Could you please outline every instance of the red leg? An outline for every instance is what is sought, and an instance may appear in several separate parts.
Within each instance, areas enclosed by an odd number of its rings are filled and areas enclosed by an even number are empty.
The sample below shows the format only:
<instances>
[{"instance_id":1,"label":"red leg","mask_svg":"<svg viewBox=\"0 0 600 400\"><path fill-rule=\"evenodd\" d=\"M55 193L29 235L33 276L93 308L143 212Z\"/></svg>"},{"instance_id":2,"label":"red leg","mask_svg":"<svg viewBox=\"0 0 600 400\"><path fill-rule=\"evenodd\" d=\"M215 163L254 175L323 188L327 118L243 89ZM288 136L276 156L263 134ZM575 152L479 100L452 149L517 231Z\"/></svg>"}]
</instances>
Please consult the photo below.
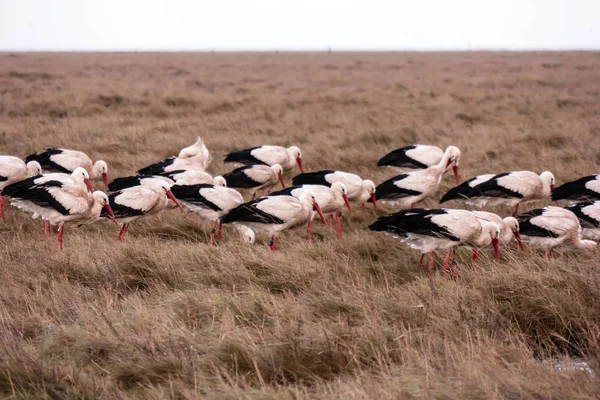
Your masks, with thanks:
<instances>
[{"instance_id":1,"label":"red leg","mask_svg":"<svg viewBox=\"0 0 600 400\"><path fill-rule=\"evenodd\" d=\"M340 240L342 239L342 213L343 212L340 211L336 212L336 225L337 239Z\"/></svg>"},{"instance_id":2,"label":"red leg","mask_svg":"<svg viewBox=\"0 0 600 400\"><path fill-rule=\"evenodd\" d=\"M125 223L120 231L118 235L118 240L122 241L124 238L127 232L129 225L129 223Z\"/></svg>"},{"instance_id":3,"label":"red leg","mask_svg":"<svg viewBox=\"0 0 600 400\"><path fill-rule=\"evenodd\" d=\"M223 236L222 235L222 224L219 220L219 227L217 237L218 235L219 240L222 240Z\"/></svg>"},{"instance_id":4,"label":"red leg","mask_svg":"<svg viewBox=\"0 0 600 400\"><path fill-rule=\"evenodd\" d=\"M366 209L365 203L362 203L362 210L365 211Z\"/></svg>"},{"instance_id":5,"label":"red leg","mask_svg":"<svg viewBox=\"0 0 600 400\"><path fill-rule=\"evenodd\" d=\"M419 265L422 266L423 266L424 259L425 253L422 253L422 254L419 260Z\"/></svg>"},{"instance_id":6,"label":"red leg","mask_svg":"<svg viewBox=\"0 0 600 400\"><path fill-rule=\"evenodd\" d=\"M519 204L518 204L514 207L513 216L517 216L518 214Z\"/></svg>"},{"instance_id":7,"label":"red leg","mask_svg":"<svg viewBox=\"0 0 600 400\"><path fill-rule=\"evenodd\" d=\"M549 250L546 250L545 254L545 258L548 259L552 258L551 257L551 249L547 249Z\"/></svg>"},{"instance_id":8,"label":"red leg","mask_svg":"<svg viewBox=\"0 0 600 400\"><path fill-rule=\"evenodd\" d=\"M59 226L57 239L58 241L59 247L59 251L62 251L63 247L63 238L64 224L62 224Z\"/></svg>"},{"instance_id":9,"label":"red leg","mask_svg":"<svg viewBox=\"0 0 600 400\"><path fill-rule=\"evenodd\" d=\"M481 211L485 211L486 205L487 204L482 204L481 209Z\"/></svg>"},{"instance_id":10,"label":"red leg","mask_svg":"<svg viewBox=\"0 0 600 400\"><path fill-rule=\"evenodd\" d=\"M450 258L452 254L452 249L449 249L449 250L443 262L443 275L446 280L447 277L447 272L450 259Z\"/></svg>"},{"instance_id":11,"label":"red leg","mask_svg":"<svg viewBox=\"0 0 600 400\"><path fill-rule=\"evenodd\" d=\"M435 253L433 250L430 254L429 259L429 270L430 276L433 276L434 264L434 259Z\"/></svg>"},{"instance_id":12,"label":"red leg","mask_svg":"<svg viewBox=\"0 0 600 400\"><path fill-rule=\"evenodd\" d=\"M474 264L478 264L480 259L480 251L478 249L474 249L473 252L473 262Z\"/></svg>"},{"instance_id":13,"label":"red leg","mask_svg":"<svg viewBox=\"0 0 600 400\"><path fill-rule=\"evenodd\" d=\"M44 241L46 241L48 237L49 225L48 221L45 219L43 220L44 226Z\"/></svg>"},{"instance_id":14,"label":"red leg","mask_svg":"<svg viewBox=\"0 0 600 400\"><path fill-rule=\"evenodd\" d=\"M277 249L277 242L278 236L276 235L271 238L270 248L272 251L276 251Z\"/></svg>"},{"instance_id":15,"label":"red leg","mask_svg":"<svg viewBox=\"0 0 600 400\"><path fill-rule=\"evenodd\" d=\"M4 219L5 218L4 211L4 197L2 196L0 196L0 219Z\"/></svg>"},{"instance_id":16,"label":"red leg","mask_svg":"<svg viewBox=\"0 0 600 400\"><path fill-rule=\"evenodd\" d=\"M308 243L312 243L312 231L313 219L310 219L308 224L307 229Z\"/></svg>"}]
</instances>

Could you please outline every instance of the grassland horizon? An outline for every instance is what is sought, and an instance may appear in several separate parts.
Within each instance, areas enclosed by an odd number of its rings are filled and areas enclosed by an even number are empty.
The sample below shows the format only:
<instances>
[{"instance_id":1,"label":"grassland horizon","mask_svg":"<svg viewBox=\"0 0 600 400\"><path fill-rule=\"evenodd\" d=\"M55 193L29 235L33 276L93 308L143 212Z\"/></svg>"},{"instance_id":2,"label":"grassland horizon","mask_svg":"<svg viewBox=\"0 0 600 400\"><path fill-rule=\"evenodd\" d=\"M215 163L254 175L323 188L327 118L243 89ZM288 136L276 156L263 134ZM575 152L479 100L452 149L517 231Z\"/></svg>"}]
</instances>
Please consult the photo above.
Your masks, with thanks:
<instances>
[{"instance_id":1,"label":"grassland horizon","mask_svg":"<svg viewBox=\"0 0 600 400\"><path fill-rule=\"evenodd\" d=\"M311 246L302 227L281 235L277 253L267 250L268 238L259 235L254 247L243 243L235 230L226 230L222 244L209 246L210 223L178 212L163 212L157 225L150 219L133 223L124 242L116 241L118 229L108 221L65 232L65 251L58 253L55 238L44 242L41 222L7 205L6 219L0 222L0 295L1 307L0 398L153 398L249 398L566 399L600 398L597 373L600 367L600 286L599 251L560 249L550 261L531 249L521 254L516 245L502 249L499 262L485 251L480 268L472 267L467 249L458 251L460 280L429 279L418 269L418 254L391 238L365 229L375 218L371 210L344 216L344 239L338 242L334 232L316 223ZM600 171L600 52L585 51L553 52L334 52L41 53L0 52L0 153L22 157L48 147L76 148L108 163L110 178L129 175L141 167L176 153L202 135L214 159L207 172L219 175L232 169L221 160L228 151L264 144L299 145L307 171L337 169L355 173L379 183L395 173L376 166L378 158L397 147L417 143L461 148L461 181L481 173L525 170L554 172L558 184ZM582 360L592 369L556 368L554 361ZM453 178L447 174L438 195L424 203L435 208L443 192L453 186Z\"/></svg>"}]
</instances>

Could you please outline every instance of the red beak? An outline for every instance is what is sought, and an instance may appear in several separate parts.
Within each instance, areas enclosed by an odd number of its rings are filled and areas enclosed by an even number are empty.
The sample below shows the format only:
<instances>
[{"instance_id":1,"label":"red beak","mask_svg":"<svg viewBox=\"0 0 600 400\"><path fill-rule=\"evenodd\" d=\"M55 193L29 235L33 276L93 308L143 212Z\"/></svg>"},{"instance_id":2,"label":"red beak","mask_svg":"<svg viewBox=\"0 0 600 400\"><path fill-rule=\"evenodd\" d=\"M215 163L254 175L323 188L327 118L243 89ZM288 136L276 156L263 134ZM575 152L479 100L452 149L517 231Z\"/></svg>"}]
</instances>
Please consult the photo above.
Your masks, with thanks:
<instances>
[{"instance_id":1,"label":"red beak","mask_svg":"<svg viewBox=\"0 0 600 400\"><path fill-rule=\"evenodd\" d=\"M524 251L524 247L521 238L520 234L517 230L517 232L514 232L514 234L521 250L522 251Z\"/></svg>"},{"instance_id":2,"label":"red beak","mask_svg":"<svg viewBox=\"0 0 600 400\"><path fill-rule=\"evenodd\" d=\"M373 208L375 213L377 213L376 196L375 193L371 193L371 200L373 204Z\"/></svg>"},{"instance_id":3,"label":"red beak","mask_svg":"<svg viewBox=\"0 0 600 400\"><path fill-rule=\"evenodd\" d=\"M167 196L181 209L184 210L184 208L183 207L175 197L171 191L170 190L166 192Z\"/></svg>"},{"instance_id":4,"label":"red beak","mask_svg":"<svg viewBox=\"0 0 600 400\"><path fill-rule=\"evenodd\" d=\"M297 157L296 160L299 168L302 174L303 172L304 174L302 159L299 157Z\"/></svg>"},{"instance_id":5,"label":"red beak","mask_svg":"<svg viewBox=\"0 0 600 400\"><path fill-rule=\"evenodd\" d=\"M352 209L347 196L346 194L342 194L342 196L344 200L345 204L351 214L352 210Z\"/></svg>"},{"instance_id":6,"label":"red beak","mask_svg":"<svg viewBox=\"0 0 600 400\"><path fill-rule=\"evenodd\" d=\"M116 219L112 209L109 204L106 204L104 207L108 213L111 219L115 224L116 225L118 225L118 223Z\"/></svg>"},{"instance_id":7,"label":"red beak","mask_svg":"<svg viewBox=\"0 0 600 400\"><path fill-rule=\"evenodd\" d=\"M453 172L455 177L456 183L458 186L459 184L459 177L458 166L455 165L451 168L453 168Z\"/></svg>"},{"instance_id":8,"label":"red beak","mask_svg":"<svg viewBox=\"0 0 600 400\"><path fill-rule=\"evenodd\" d=\"M498 239L496 238L495 237L492 241L494 249L495 258L498 259L499 259L499 248Z\"/></svg>"},{"instance_id":9,"label":"red beak","mask_svg":"<svg viewBox=\"0 0 600 400\"><path fill-rule=\"evenodd\" d=\"M279 181L283 189L284 188L285 190L285 185L283 175L280 173L279 172L278 177Z\"/></svg>"},{"instance_id":10,"label":"red beak","mask_svg":"<svg viewBox=\"0 0 600 400\"><path fill-rule=\"evenodd\" d=\"M314 210L317 211L317 212L322 220L326 226L328 225L322 212L320 207L316 201L313 205Z\"/></svg>"},{"instance_id":11,"label":"red beak","mask_svg":"<svg viewBox=\"0 0 600 400\"><path fill-rule=\"evenodd\" d=\"M105 187L108 191L108 187L109 185L107 173L102 173L102 178L105 185Z\"/></svg>"},{"instance_id":12,"label":"red beak","mask_svg":"<svg viewBox=\"0 0 600 400\"><path fill-rule=\"evenodd\" d=\"M550 186L551 191L554 191L555 189L555 187L552 183ZM555 201L556 206L559 206L559 202L557 201Z\"/></svg>"},{"instance_id":13,"label":"red beak","mask_svg":"<svg viewBox=\"0 0 600 400\"><path fill-rule=\"evenodd\" d=\"M86 178L85 180L84 178L84 182L88 189L92 192L94 191L94 188L90 180Z\"/></svg>"}]
</instances>

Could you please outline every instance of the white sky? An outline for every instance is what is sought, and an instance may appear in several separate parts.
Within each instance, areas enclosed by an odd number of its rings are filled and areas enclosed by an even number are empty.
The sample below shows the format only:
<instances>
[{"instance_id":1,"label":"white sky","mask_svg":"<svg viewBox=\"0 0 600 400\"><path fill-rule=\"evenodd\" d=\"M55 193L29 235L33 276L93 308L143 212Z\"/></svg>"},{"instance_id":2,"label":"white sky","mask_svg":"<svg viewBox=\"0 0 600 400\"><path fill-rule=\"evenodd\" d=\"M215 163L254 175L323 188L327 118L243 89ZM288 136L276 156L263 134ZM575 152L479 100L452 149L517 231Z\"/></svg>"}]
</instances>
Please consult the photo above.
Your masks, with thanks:
<instances>
[{"instance_id":1,"label":"white sky","mask_svg":"<svg viewBox=\"0 0 600 400\"><path fill-rule=\"evenodd\" d=\"M427 50L476 49L600 49L600 0L302 0L79 0L0 0L0 50L286 50L323 50L330 46L334 50Z\"/></svg>"}]
</instances>

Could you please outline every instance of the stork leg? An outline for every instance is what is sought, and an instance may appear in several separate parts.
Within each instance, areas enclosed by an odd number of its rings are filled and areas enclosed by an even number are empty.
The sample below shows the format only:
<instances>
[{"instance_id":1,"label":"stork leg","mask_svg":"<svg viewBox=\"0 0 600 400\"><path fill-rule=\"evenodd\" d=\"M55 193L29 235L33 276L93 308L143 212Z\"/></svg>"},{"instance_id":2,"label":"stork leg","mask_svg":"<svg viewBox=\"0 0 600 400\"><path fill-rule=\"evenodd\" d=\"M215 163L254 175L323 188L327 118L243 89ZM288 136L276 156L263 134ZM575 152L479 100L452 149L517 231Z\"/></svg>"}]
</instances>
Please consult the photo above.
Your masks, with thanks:
<instances>
[{"instance_id":1,"label":"stork leg","mask_svg":"<svg viewBox=\"0 0 600 400\"><path fill-rule=\"evenodd\" d=\"M365 211L366 209L365 203L363 203L361 204L362 208L362 211Z\"/></svg>"},{"instance_id":2,"label":"stork leg","mask_svg":"<svg viewBox=\"0 0 600 400\"><path fill-rule=\"evenodd\" d=\"M331 214L329 214L326 219L327 223L326 224L329 229L333 224L333 215Z\"/></svg>"},{"instance_id":3,"label":"stork leg","mask_svg":"<svg viewBox=\"0 0 600 400\"><path fill-rule=\"evenodd\" d=\"M309 244L312 243L312 231L313 219L310 219L308 224L307 229L308 242Z\"/></svg>"},{"instance_id":4,"label":"stork leg","mask_svg":"<svg viewBox=\"0 0 600 400\"><path fill-rule=\"evenodd\" d=\"M153 219L153 223L154 225L158 225L160 221L159 222L158 215L154 215Z\"/></svg>"},{"instance_id":5,"label":"stork leg","mask_svg":"<svg viewBox=\"0 0 600 400\"><path fill-rule=\"evenodd\" d=\"M278 236L276 233L271 239L270 245L270 249L273 251L276 251L277 249L277 242Z\"/></svg>"},{"instance_id":6,"label":"stork leg","mask_svg":"<svg viewBox=\"0 0 600 400\"><path fill-rule=\"evenodd\" d=\"M341 211L337 211L336 214L336 225L337 239L340 240L342 239L342 213Z\"/></svg>"},{"instance_id":7,"label":"stork leg","mask_svg":"<svg viewBox=\"0 0 600 400\"><path fill-rule=\"evenodd\" d=\"M434 276L433 275L434 269L434 262L435 252L433 251L431 251L429 258L429 269L430 277Z\"/></svg>"},{"instance_id":8,"label":"stork leg","mask_svg":"<svg viewBox=\"0 0 600 400\"><path fill-rule=\"evenodd\" d=\"M545 254L545 258L548 259L552 258L551 257L551 249L547 249L549 250L546 250Z\"/></svg>"},{"instance_id":9,"label":"stork leg","mask_svg":"<svg viewBox=\"0 0 600 400\"><path fill-rule=\"evenodd\" d=\"M64 224L61 224L58 229L58 233L57 238L59 246L59 251L62 251L63 247L63 238Z\"/></svg>"},{"instance_id":10,"label":"stork leg","mask_svg":"<svg viewBox=\"0 0 600 400\"><path fill-rule=\"evenodd\" d=\"M450 258L452 254L452 249L449 249L447 254L443 262L443 276L446 280L447 276L447 273L449 265Z\"/></svg>"},{"instance_id":11,"label":"stork leg","mask_svg":"<svg viewBox=\"0 0 600 400\"><path fill-rule=\"evenodd\" d=\"M210 244L213 245L214 243L215 234L218 223L218 220L215 220L213 227L211 231L210 238Z\"/></svg>"},{"instance_id":12,"label":"stork leg","mask_svg":"<svg viewBox=\"0 0 600 400\"><path fill-rule=\"evenodd\" d=\"M485 211L486 205L487 204L483 204L481 207L481 211Z\"/></svg>"},{"instance_id":13,"label":"stork leg","mask_svg":"<svg viewBox=\"0 0 600 400\"><path fill-rule=\"evenodd\" d=\"M48 237L49 226L49 222L45 219L43 220L44 226L44 241L46 241Z\"/></svg>"},{"instance_id":14,"label":"stork leg","mask_svg":"<svg viewBox=\"0 0 600 400\"><path fill-rule=\"evenodd\" d=\"M122 241L124 238L127 232L129 225L129 223L125 223L120 231L118 235L118 240Z\"/></svg>"},{"instance_id":15,"label":"stork leg","mask_svg":"<svg viewBox=\"0 0 600 400\"><path fill-rule=\"evenodd\" d=\"M478 249L474 249L473 252L473 257L472 259L474 264L478 264L480 260L480 251Z\"/></svg>"},{"instance_id":16,"label":"stork leg","mask_svg":"<svg viewBox=\"0 0 600 400\"><path fill-rule=\"evenodd\" d=\"M4 219L5 218L4 211L4 196L0 196L0 219Z\"/></svg>"},{"instance_id":17,"label":"stork leg","mask_svg":"<svg viewBox=\"0 0 600 400\"><path fill-rule=\"evenodd\" d=\"M217 236L220 239L218 240L222 240L223 236L222 235L222 224L219 219L219 226Z\"/></svg>"},{"instance_id":18,"label":"stork leg","mask_svg":"<svg viewBox=\"0 0 600 400\"><path fill-rule=\"evenodd\" d=\"M518 214L519 204L518 204L516 205L515 206L513 212L513 217L516 217Z\"/></svg>"},{"instance_id":19,"label":"stork leg","mask_svg":"<svg viewBox=\"0 0 600 400\"><path fill-rule=\"evenodd\" d=\"M422 253L420 258L419 261L419 266L423 266L424 263L424 259L425 253Z\"/></svg>"}]
</instances>

